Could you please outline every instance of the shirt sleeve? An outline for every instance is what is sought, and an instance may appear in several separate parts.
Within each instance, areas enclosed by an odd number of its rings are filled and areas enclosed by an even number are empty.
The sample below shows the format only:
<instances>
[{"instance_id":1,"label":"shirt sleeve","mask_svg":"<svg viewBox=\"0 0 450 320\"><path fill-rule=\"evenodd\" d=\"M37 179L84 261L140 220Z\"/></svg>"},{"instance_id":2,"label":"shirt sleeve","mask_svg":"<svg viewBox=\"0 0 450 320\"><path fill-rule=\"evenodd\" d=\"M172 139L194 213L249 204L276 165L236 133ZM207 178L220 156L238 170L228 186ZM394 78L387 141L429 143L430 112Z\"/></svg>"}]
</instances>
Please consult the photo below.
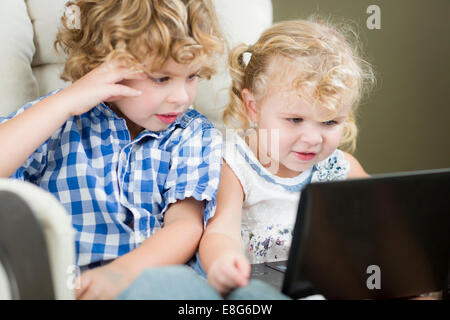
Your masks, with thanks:
<instances>
[{"instance_id":1,"label":"shirt sleeve","mask_svg":"<svg viewBox=\"0 0 450 320\"><path fill-rule=\"evenodd\" d=\"M52 138L49 138L30 155L25 161L10 177L11 178L20 180L24 181L35 182L40 178L47 165L48 145ZM59 89L51 92L33 101L28 103L16 111L12 113L6 117L0 117L0 125L15 117L26 110L45 98L61 90Z\"/></svg>"},{"instance_id":2,"label":"shirt sleeve","mask_svg":"<svg viewBox=\"0 0 450 320\"><path fill-rule=\"evenodd\" d=\"M194 123L183 130L183 134L177 147L173 151L171 157L171 163L165 186L165 190L163 194L165 206L161 212L165 212L170 204L183 199L191 197L199 201L206 201L206 206L204 214L204 225L214 215L216 208L216 197L220 179L222 148L222 137L219 131L210 124L198 118L193 121Z\"/></svg>"}]
</instances>

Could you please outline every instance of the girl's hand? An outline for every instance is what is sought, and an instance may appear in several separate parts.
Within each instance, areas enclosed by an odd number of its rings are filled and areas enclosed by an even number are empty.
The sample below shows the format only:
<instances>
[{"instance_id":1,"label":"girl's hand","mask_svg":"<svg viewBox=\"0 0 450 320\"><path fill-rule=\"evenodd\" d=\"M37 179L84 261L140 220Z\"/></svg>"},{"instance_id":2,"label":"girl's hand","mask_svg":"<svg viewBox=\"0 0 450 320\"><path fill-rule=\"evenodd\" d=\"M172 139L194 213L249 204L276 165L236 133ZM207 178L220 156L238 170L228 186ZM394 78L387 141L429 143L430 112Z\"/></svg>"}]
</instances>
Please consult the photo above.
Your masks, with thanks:
<instances>
[{"instance_id":1,"label":"girl's hand","mask_svg":"<svg viewBox=\"0 0 450 320\"><path fill-rule=\"evenodd\" d=\"M248 284L251 268L247 259L243 254L237 253L230 253L223 255L211 264L208 274L208 281L222 296L226 296L233 288L245 286Z\"/></svg>"},{"instance_id":2,"label":"girl's hand","mask_svg":"<svg viewBox=\"0 0 450 320\"><path fill-rule=\"evenodd\" d=\"M134 281L136 277L126 270L120 268L112 263L105 266L96 268L82 273L80 277L75 282L79 284L79 288L75 290L75 298L78 300L109 300L114 299Z\"/></svg>"},{"instance_id":3,"label":"girl's hand","mask_svg":"<svg viewBox=\"0 0 450 320\"><path fill-rule=\"evenodd\" d=\"M114 61L110 63L104 63L95 68L68 87L60 92L66 95L67 103L70 109L70 115L73 116L82 114L88 111L101 102L105 101L110 102L117 100L123 97L132 97L141 95L140 91L118 83L124 80L128 79L143 80L147 79L147 75L143 72L125 67L118 61Z\"/></svg>"}]
</instances>

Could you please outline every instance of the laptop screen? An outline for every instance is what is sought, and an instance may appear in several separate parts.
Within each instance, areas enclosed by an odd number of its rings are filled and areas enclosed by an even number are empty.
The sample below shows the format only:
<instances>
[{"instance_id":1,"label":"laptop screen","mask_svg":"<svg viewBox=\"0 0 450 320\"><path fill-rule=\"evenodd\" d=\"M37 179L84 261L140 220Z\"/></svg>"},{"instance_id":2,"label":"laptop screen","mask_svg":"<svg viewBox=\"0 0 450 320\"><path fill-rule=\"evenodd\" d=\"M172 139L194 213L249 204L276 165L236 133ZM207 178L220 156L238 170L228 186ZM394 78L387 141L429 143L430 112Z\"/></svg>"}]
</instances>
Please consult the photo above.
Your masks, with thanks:
<instances>
[{"instance_id":1,"label":"laptop screen","mask_svg":"<svg viewBox=\"0 0 450 320\"><path fill-rule=\"evenodd\" d=\"M357 299L368 298L381 299L414 296L422 293L442 290L445 284L449 266L450 246L450 169L377 176L365 179L310 184L302 192L286 276L283 285L283 292L295 298L317 293L323 294L327 299Z\"/></svg>"}]
</instances>

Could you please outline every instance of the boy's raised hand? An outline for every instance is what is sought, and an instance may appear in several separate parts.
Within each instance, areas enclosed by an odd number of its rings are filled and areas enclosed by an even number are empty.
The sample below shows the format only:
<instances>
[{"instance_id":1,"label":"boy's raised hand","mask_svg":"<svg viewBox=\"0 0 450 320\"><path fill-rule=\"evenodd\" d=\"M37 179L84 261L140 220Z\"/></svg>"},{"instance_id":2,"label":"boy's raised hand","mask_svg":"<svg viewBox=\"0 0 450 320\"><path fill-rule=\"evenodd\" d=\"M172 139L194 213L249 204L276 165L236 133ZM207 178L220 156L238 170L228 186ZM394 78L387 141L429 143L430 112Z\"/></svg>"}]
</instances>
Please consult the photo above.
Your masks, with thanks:
<instances>
[{"instance_id":1,"label":"boy's raised hand","mask_svg":"<svg viewBox=\"0 0 450 320\"><path fill-rule=\"evenodd\" d=\"M72 116L83 114L91 109L102 101L115 101L120 98L137 96L141 93L133 88L120 84L121 80L130 79L143 80L147 78L145 73L127 68L119 62L103 63L66 88L41 100L28 109L0 125L0 148L2 152L8 150L9 154L0 162L0 177L8 178L23 164L26 159Z\"/></svg>"},{"instance_id":2,"label":"boy's raised hand","mask_svg":"<svg viewBox=\"0 0 450 320\"><path fill-rule=\"evenodd\" d=\"M132 97L139 96L141 92L133 88L120 84L121 81L134 79L137 80L143 80L147 79L146 73L126 67L119 61L113 61L109 63L104 62L76 81L61 92L67 95L67 100L70 107L70 114L73 116L82 114L88 111L101 102L105 101L110 102L125 97Z\"/></svg>"},{"instance_id":3,"label":"boy's raised hand","mask_svg":"<svg viewBox=\"0 0 450 320\"><path fill-rule=\"evenodd\" d=\"M222 296L226 296L230 291L237 287L247 286L251 269L248 259L242 254L233 252L231 253L225 254L213 262L208 272L208 281Z\"/></svg>"}]
</instances>

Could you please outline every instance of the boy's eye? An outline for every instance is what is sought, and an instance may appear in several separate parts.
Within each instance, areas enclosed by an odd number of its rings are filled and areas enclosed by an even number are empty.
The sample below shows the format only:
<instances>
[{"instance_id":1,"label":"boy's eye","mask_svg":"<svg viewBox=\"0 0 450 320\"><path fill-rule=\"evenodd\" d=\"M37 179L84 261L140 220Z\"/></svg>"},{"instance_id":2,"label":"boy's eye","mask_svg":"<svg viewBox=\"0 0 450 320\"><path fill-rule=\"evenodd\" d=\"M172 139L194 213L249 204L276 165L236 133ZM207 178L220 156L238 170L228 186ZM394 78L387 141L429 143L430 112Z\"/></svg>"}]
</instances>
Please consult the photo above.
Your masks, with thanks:
<instances>
[{"instance_id":1,"label":"boy's eye","mask_svg":"<svg viewBox=\"0 0 450 320\"><path fill-rule=\"evenodd\" d=\"M195 74L192 74L188 76L188 80L194 80L194 79L199 77L199 74L197 73L193 73Z\"/></svg>"},{"instance_id":2,"label":"boy's eye","mask_svg":"<svg viewBox=\"0 0 450 320\"><path fill-rule=\"evenodd\" d=\"M288 118L287 120L292 123L298 123L302 122L303 119L301 118Z\"/></svg>"},{"instance_id":3,"label":"boy's eye","mask_svg":"<svg viewBox=\"0 0 450 320\"><path fill-rule=\"evenodd\" d=\"M332 120L328 121L322 123L327 126L332 126L337 124L339 123L335 120Z\"/></svg>"}]
</instances>

